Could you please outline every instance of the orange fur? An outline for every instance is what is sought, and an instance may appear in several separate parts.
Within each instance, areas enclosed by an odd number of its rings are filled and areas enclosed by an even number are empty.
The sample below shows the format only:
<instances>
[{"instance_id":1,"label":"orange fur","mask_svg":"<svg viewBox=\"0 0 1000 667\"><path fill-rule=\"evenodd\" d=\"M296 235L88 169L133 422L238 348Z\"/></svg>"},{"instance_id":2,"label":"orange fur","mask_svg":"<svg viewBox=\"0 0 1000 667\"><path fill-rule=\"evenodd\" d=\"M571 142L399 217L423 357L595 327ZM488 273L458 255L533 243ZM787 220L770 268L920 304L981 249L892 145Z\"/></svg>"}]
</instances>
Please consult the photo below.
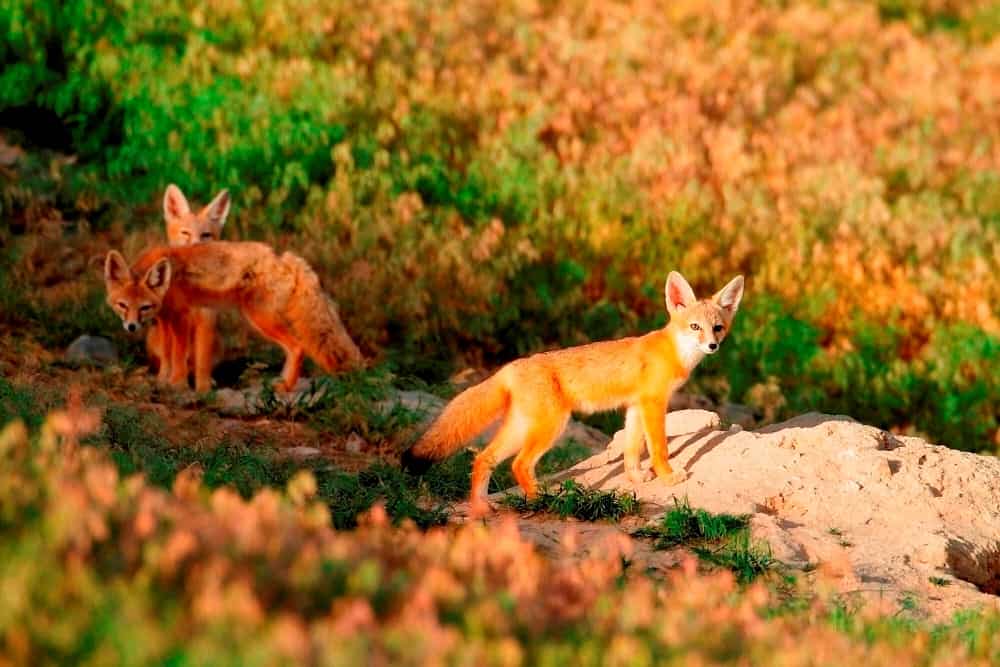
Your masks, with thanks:
<instances>
[{"instance_id":1,"label":"orange fur","mask_svg":"<svg viewBox=\"0 0 1000 667\"><path fill-rule=\"evenodd\" d=\"M644 435L656 476L668 483L677 483L685 477L670 467L663 420L671 394L684 383L704 354L714 353L727 333L742 296L743 278L737 277L710 299L698 301L681 275L672 271L664 289L671 318L666 328L641 336L601 342L539 354L511 362L486 381L459 394L402 459L411 470L449 455L497 418L504 417L497 435L473 462L471 500L474 513L486 511L485 497L491 472L498 463L517 453L512 468L518 483L530 498L538 490L534 472L536 463L560 435L573 411L591 412L626 407L626 446L624 456L626 472L634 484L645 481L638 464Z\"/></svg>"},{"instance_id":2,"label":"orange fur","mask_svg":"<svg viewBox=\"0 0 1000 667\"><path fill-rule=\"evenodd\" d=\"M167 241L170 246L179 247L212 240L219 240L230 208L230 200L227 190L220 191L212 201L196 213L192 212L186 197L176 185L170 184L166 190L163 202ZM203 392L211 390L211 371L214 360L219 354L216 335L217 313L212 309L198 308L177 315L190 318L185 328L190 330L193 359L184 359L183 366L184 383L187 376L189 361L193 361L196 391ZM172 368L173 356L167 354L168 341L163 327L154 325L149 328L146 340L147 355L154 366L158 368L158 377L161 381L170 382L180 376L181 370Z\"/></svg>"},{"instance_id":3,"label":"orange fur","mask_svg":"<svg viewBox=\"0 0 1000 667\"><path fill-rule=\"evenodd\" d=\"M193 308L237 308L260 334L281 346L287 354L279 389L290 390L297 384L303 358L307 354L328 372L362 364L360 352L342 325L335 305L322 290L317 276L305 261L290 253L279 254L263 243L213 241L184 247L158 247L145 251L130 268L118 252L110 251L106 260L105 277L109 304L119 313L127 330L136 330L145 321L155 318L163 329L166 355L173 370L167 381L177 384L186 380L186 358L192 335L191 318L186 314Z\"/></svg>"}]
</instances>

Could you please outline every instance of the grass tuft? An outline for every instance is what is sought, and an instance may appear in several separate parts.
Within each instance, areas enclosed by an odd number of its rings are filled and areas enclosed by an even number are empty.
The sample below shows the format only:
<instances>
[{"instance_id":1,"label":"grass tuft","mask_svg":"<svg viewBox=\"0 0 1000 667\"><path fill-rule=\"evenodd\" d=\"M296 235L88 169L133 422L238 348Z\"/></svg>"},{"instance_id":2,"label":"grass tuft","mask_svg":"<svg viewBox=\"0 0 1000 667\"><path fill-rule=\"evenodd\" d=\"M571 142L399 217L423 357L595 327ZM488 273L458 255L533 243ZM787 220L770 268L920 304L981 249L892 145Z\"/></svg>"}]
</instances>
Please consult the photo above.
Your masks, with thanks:
<instances>
[{"instance_id":1,"label":"grass tuft","mask_svg":"<svg viewBox=\"0 0 1000 667\"><path fill-rule=\"evenodd\" d=\"M709 547L701 546L694 547L693 550L701 560L719 567L723 567L733 572L740 583L749 583L772 569L777 563L772 554L770 547L766 542L752 539L748 529L743 529L736 532L723 542L721 548L714 549Z\"/></svg>"},{"instance_id":2,"label":"grass tuft","mask_svg":"<svg viewBox=\"0 0 1000 667\"><path fill-rule=\"evenodd\" d=\"M627 515L639 514L640 502L634 492L604 491L587 489L572 480L566 480L554 491L547 489L542 490L536 498L530 500L521 495L507 494L502 501L506 506L520 512L547 512L556 514L563 518L571 516L581 520L592 521L604 519L616 521Z\"/></svg>"},{"instance_id":3,"label":"grass tuft","mask_svg":"<svg viewBox=\"0 0 1000 667\"><path fill-rule=\"evenodd\" d=\"M777 564L766 542L751 540L748 524L748 515L714 514L703 509L691 507L687 498L680 500L675 499L675 507L666 512L658 524L644 527L634 532L633 537L652 538L656 549L669 549L687 545L705 563L731 570L741 583L747 583L770 570Z\"/></svg>"},{"instance_id":4,"label":"grass tuft","mask_svg":"<svg viewBox=\"0 0 1000 667\"><path fill-rule=\"evenodd\" d=\"M665 513L659 525L643 527L634 533L633 536L656 539L655 546L658 549L668 549L683 545L705 541L718 541L747 528L748 522L748 515L713 514L703 509L691 507L686 497L683 501L675 499L675 507Z\"/></svg>"}]
</instances>

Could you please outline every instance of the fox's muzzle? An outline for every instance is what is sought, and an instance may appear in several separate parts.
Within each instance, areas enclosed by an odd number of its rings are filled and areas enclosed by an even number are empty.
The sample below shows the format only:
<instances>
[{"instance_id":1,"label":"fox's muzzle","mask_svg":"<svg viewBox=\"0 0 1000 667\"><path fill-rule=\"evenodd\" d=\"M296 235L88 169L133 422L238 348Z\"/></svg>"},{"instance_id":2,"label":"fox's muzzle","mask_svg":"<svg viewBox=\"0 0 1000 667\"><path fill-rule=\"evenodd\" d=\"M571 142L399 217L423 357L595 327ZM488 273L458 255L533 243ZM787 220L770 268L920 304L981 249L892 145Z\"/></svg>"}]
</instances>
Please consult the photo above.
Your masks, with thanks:
<instances>
[{"instance_id":1,"label":"fox's muzzle","mask_svg":"<svg viewBox=\"0 0 1000 667\"><path fill-rule=\"evenodd\" d=\"M133 333L139 330L141 326L139 323L132 321L123 322L123 326L126 331Z\"/></svg>"}]
</instances>

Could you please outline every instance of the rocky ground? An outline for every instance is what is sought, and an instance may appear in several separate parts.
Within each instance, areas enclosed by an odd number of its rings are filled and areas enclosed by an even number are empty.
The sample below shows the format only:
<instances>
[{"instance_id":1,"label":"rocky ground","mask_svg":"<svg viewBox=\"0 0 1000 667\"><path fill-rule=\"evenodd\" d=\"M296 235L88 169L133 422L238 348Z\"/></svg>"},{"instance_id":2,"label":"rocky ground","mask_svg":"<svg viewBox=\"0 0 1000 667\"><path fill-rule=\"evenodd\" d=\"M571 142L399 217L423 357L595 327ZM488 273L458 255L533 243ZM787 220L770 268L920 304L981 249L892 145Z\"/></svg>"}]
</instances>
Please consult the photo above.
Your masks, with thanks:
<instances>
[{"instance_id":1,"label":"rocky ground","mask_svg":"<svg viewBox=\"0 0 1000 667\"><path fill-rule=\"evenodd\" d=\"M769 543L776 558L793 567L824 572L840 592L860 595L872 601L894 604L908 598L918 614L942 621L961 608L1000 605L1000 459L957 451L912 437L896 436L845 417L811 413L752 432L735 427L723 431L717 414L702 410L684 410L668 414L672 466L688 471L688 480L670 488L654 479L636 488L646 519L654 519L678 499L687 498L691 505L712 511L751 515L752 534ZM571 478L593 489L630 488L624 474L620 440L616 437L607 448L554 478ZM560 527L544 525L524 528L545 544ZM672 566L677 555L662 556L640 549L636 555L656 567L662 557Z\"/></svg>"}]
</instances>

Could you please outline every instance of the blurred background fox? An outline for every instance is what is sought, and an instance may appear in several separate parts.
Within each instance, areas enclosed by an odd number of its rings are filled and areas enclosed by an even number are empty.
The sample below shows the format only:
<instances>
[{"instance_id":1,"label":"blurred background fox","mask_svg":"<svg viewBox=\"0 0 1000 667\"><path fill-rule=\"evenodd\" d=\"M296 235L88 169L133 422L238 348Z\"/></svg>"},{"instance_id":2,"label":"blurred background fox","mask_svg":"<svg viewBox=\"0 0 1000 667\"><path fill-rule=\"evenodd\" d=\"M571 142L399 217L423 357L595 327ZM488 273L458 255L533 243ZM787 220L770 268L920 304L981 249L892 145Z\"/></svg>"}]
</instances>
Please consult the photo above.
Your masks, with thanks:
<instances>
[{"instance_id":1,"label":"blurred background fox","mask_svg":"<svg viewBox=\"0 0 1000 667\"><path fill-rule=\"evenodd\" d=\"M212 201L196 213L192 211L187 199L178 186L171 184L166 189L163 204L167 241L170 246L185 246L212 240L219 240L230 209L230 198L227 190L220 191ZM217 313L210 308L196 308L185 314L177 314L190 318L191 341L189 350L193 351L193 363L190 353L183 363L185 378L193 365L196 392L205 392L211 390L211 371L215 361L222 353L216 333ZM158 372L158 380L165 382L182 371L171 369L163 328L154 324L149 328L146 338L147 354L151 364Z\"/></svg>"},{"instance_id":2,"label":"blurred background fox","mask_svg":"<svg viewBox=\"0 0 1000 667\"><path fill-rule=\"evenodd\" d=\"M294 388L298 380L304 355L308 355L327 372L358 366L363 360L360 351L343 326L334 303L323 291L318 278L306 261L289 252L278 255L269 245L253 242L212 241L188 246L161 246L145 251L130 268L123 255L113 250L106 256L104 276L108 303L121 319L126 330L132 332L156 322L170 369L167 381L174 385L186 383L186 362L192 334L190 310L200 308L236 308L259 334L283 347L286 357L278 389L288 391Z\"/></svg>"}]
</instances>

